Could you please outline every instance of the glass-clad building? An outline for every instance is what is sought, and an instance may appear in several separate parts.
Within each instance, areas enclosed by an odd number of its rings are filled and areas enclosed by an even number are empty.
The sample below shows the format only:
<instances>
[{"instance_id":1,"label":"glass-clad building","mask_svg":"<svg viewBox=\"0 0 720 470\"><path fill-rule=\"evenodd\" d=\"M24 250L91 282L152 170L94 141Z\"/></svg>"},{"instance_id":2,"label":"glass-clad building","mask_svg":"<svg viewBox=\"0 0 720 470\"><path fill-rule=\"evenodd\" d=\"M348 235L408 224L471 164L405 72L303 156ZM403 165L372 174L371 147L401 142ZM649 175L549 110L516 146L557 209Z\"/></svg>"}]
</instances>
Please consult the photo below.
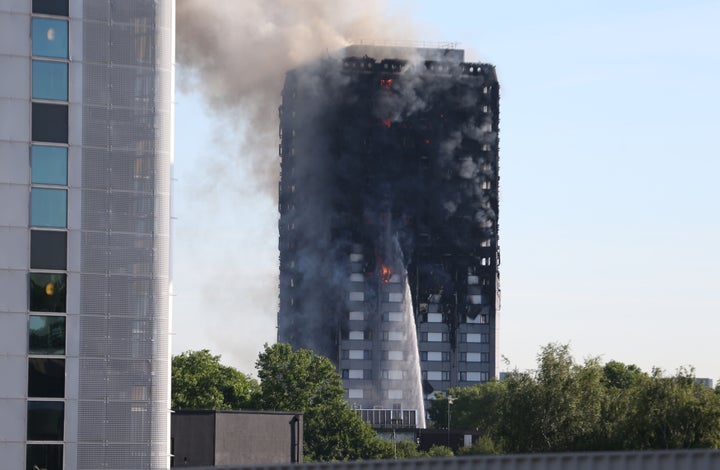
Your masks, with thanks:
<instances>
[{"instance_id":1,"label":"glass-clad building","mask_svg":"<svg viewBox=\"0 0 720 470\"><path fill-rule=\"evenodd\" d=\"M3 469L165 469L170 463L169 425L170 225L170 175L172 160L172 117L174 33L174 0L18 0L0 3L0 273L0 453Z\"/></svg>"}]
</instances>

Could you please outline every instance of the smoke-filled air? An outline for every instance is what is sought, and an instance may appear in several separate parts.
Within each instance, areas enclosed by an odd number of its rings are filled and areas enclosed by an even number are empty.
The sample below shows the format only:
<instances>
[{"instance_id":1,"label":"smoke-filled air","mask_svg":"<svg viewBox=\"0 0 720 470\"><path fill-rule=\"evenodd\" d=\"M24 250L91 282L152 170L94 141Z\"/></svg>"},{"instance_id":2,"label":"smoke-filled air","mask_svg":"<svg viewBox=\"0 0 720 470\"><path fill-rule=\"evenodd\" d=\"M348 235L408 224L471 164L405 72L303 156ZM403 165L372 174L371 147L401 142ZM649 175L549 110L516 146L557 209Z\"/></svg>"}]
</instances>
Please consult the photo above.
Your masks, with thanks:
<instances>
[{"instance_id":1,"label":"smoke-filled air","mask_svg":"<svg viewBox=\"0 0 720 470\"><path fill-rule=\"evenodd\" d=\"M214 112L225 114L231 121L243 123L230 131L240 133L241 146L233 153L219 157L208 166L215 173L207 176L216 181L231 178L226 169L237 166L233 159L240 159L252 169L258 188L275 198L277 194L278 170L277 147L278 109L284 76L288 70L321 57L347 45L355 40L413 39L407 17L401 22L390 22L382 0L355 0L339 2L320 0L233 1L177 0L177 42L178 82L181 90L200 91ZM223 160L228 160L229 165L223 165ZM390 30L394 37L387 37Z\"/></svg>"},{"instance_id":2,"label":"smoke-filled air","mask_svg":"<svg viewBox=\"0 0 720 470\"><path fill-rule=\"evenodd\" d=\"M405 15L401 21L392 21L382 0L349 0L340 2L319 0L241 0L177 0L176 51L178 89L185 94L200 94L213 121L213 141L199 144L198 164L191 175L180 175L176 188L184 187L184 195L176 192L176 198L185 198L192 210L181 214L177 223L176 249L187 251L191 263L186 267L178 265L174 269L192 269L194 288L203 295L197 300L184 296L181 276L176 275L179 302L194 315L203 315L203 324L194 326L197 339L185 338L183 342L197 348L207 347L224 351L224 357L232 362L252 365L263 342L274 340L278 298L276 241L278 236L276 212L279 174L278 143L278 109L284 78L288 70L321 57L356 40L413 39L411 20ZM234 214L232 222L225 219L250 193L255 203L265 201L248 222L249 214ZM258 338L257 344L236 341L238 327ZM219 239L223 246L222 259L205 241ZM233 288L217 289L228 284L241 287L239 293ZM249 240L250 246L238 245L238 240ZM244 238L229 232L244 232ZM258 256L268 252L269 260ZM178 111L186 104L178 101Z\"/></svg>"}]
</instances>

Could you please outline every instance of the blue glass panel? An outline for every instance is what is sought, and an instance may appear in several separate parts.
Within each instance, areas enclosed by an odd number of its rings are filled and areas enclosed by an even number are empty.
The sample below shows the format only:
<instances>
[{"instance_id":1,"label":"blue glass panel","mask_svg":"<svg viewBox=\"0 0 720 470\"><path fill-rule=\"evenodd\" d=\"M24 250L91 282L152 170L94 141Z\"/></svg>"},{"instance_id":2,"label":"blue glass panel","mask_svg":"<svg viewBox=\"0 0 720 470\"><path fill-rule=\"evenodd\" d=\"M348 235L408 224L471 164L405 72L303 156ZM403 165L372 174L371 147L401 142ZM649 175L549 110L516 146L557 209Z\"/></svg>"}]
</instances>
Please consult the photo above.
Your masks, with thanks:
<instances>
[{"instance_id":1,"label":"blue glass panel","mask_svg":"<svg viewBox=\"0 0 720 470\"><path fill-rule=\"evenodd\" d=\"M32 97L38 99L58 100L67 101L68 97L68 64L64 62L53 62L32 60Z\"/></svg>"},{"instance_id":2,"label":"blue glass panel","mask_svg":"<svg viewBox=\"0 0 720 470\"><path fill-rule=\"evenodd\" d=\"M35 145L31 147L31 167L32 183L39 184L48 184L67 185L67 147L55 147Z\"/></svg>"},{"instance_id":3,"label":"blue glass panel","mask_svg":"<svg viewBox=\"0 0 720 470\"><path fill-rule=\"evenodd\" d=\"M32 55L39 56L61 58L68 58L68 21L45 18L32 18Z\"/></svg>"},{"instance_id":4,"label":"blue glass panel","mask_svg":"<svg viewBox=\"0 0 720 470\"><path fill-rule=\"evenodd\" d=\"M48 227L57 227L62 228L66 227L67 201L67 191L58 189L31 188L31 213L30 218L31 226Z\"/></svg>"}]
</instances>

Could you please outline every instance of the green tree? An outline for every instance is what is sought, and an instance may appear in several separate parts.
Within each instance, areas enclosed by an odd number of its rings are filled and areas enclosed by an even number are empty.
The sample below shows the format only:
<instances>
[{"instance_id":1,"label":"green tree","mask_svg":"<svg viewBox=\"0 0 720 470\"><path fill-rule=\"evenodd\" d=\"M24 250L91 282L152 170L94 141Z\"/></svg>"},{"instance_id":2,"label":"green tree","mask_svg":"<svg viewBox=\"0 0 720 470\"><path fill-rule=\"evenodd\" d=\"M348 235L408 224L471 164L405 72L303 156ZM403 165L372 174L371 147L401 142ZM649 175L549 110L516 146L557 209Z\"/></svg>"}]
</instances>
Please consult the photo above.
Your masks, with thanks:
<instances>
[{"instance_id":1,"label":"green tree","mask_svg":"<svg viewBox=\"0 0 720 470\"><path fill-rule=\"evenodd\" d=\"M307 461L328 461L370 459L393 456L391 444L379 439L376 434L345 402L341 379L330 360L308 350L300 349L293 351L290 345L278 343L271 346L265 345L264 351L260 353L256 366L261 383L260 405L266 409L304 412L304 452Z\"/></svg>"},{"instance_id":2,"label":"green tree","mask_svg":"<svg viewBox=\"0 0 720 470\"><path fill-rule=\"evenodd\" d=\"M221 365L220 360L221 356L212 355L208 349L197 351L187 351L172 358L172 382L171 403L172 409L255 409L259 390L259 384L255 379L229 366Z\"/></svg>"}]
</instances>

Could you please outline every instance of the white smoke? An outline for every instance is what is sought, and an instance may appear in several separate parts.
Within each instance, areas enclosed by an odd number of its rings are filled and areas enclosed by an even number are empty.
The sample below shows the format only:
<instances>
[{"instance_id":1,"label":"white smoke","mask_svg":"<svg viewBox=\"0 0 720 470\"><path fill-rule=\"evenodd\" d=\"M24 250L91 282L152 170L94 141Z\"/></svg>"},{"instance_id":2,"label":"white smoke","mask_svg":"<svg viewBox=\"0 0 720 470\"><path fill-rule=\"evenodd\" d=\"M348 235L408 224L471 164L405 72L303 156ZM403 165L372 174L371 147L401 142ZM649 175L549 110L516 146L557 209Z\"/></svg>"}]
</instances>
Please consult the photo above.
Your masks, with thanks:
<instances>
[{"instance_id":1,"label":"white smoke","mask_svg":"<svg viewBox=\"0 0 720 470\"><path fill-rule=\"evenodd\" d=\"M387 16L388 8L382 0L350 0L339 2L320 0L276 0L270 1L248 0L177 0L177 58L179 66L179 86L184 92L199 91L214 111L224 113L233 122L244 122L230 131L241 134L241 147L205 166L213 172L208 179L216 187L226 179L230 182L233 176L227 169L236 166L234 160L241 159L254 174L258 188L276 198L278 175L277 145L278 141L278 109L284 76L288 70L328 54L349 44L351 38L389 39L388 31L398 38L411 38L410 23L406 18L394 21Z\"/></svg>"}]
</instances>

